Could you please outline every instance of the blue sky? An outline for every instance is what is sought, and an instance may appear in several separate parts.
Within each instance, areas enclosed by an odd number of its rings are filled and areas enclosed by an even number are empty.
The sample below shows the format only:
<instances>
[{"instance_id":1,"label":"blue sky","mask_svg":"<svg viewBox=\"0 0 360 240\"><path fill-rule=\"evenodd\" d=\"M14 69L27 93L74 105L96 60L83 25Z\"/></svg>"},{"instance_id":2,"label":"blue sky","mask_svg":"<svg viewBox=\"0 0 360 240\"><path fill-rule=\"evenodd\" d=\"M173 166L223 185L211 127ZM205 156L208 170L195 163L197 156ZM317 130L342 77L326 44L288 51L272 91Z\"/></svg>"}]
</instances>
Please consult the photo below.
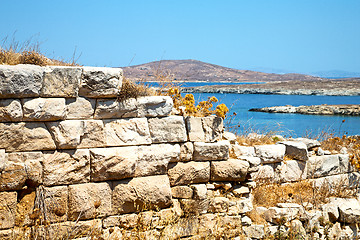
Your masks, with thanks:
<instances>
[{"instance_id":1,"label":"blue sky","mask_svg":"<svg viewBox=\"0 0 360 240\"><path fill-rule=\"evenodd\" d=\"M125 1L96 1L64 0L38 1L2 0L0 4L2 11L0 15L0 39L14 34L17 40L24 41L35 35L41 43L41 50L51 57L71 58L76 47L81 56L78 62L84 65L103 66L126 66L164 59L193 59L239 69L279 69L303 73L335 69L347 71L360 72L360 0L354 0L235 0L214 1L210 0L148 1L133 0Z\"/></svg>"}]
</instances>

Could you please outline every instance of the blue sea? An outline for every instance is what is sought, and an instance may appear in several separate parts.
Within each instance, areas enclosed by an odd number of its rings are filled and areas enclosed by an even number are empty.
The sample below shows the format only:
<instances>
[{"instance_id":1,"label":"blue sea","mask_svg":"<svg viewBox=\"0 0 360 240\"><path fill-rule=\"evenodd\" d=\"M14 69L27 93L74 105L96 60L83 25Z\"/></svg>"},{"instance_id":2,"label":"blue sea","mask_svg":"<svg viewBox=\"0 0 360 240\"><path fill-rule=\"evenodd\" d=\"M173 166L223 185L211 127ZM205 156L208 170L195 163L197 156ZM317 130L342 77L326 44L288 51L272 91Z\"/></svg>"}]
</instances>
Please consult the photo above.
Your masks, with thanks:
<instances>
[{"instance_id":1,"label":"blue sea","mask_svg":"<svg viewBox=\"0 0 360 240\"><path fill-rule=\"evenodd\" d=\"M238 133L246 133L251 132L266 133L270 131L280 135L296 137L311 137L315 138L322 137L323 133L330 133L336 136L349 135L360 135L360 116L349 116L333 115L329 116L323 115L307 115L297 114L275 113L249 112L248 110L252 108L257 108L275 106L291 105L296 106L305 105L336 104L360 104L360 96L329 96L307 95L278 95L248 94L194 93L194 97L197 102L205 100L209 97L214 96L218 99L220 103L225 103L230 110L228 116L225 120L225 124L227 128ZM222 83L187 82L181 86L221 85L234 83ZM248 83L236 83L234 84L250 84Z\"/></svg>"}]
</instances>

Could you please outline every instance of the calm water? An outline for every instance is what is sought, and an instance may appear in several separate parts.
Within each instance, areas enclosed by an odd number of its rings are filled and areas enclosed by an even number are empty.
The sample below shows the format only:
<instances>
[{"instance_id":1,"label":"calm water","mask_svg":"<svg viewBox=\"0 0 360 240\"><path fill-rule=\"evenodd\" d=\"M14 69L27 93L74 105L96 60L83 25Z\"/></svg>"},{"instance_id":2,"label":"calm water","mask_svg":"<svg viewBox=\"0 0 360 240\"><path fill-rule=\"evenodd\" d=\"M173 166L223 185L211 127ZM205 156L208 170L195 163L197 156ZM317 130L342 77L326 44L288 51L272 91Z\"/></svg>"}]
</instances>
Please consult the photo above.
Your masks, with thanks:
<instances>
[{"instance_id":1,"label":"calm water","mask_svg":"<svg viewBox=\"0 0 360 240\"><path fill-rule=\"evenodd\" d=\"M360 104L360 96L324 96L302 95L274 95L252 94L217 94L197 93L193 95L197 101L205 100L210 96L214 96L219 99L221 103L225 103L230 108L230 116L234 111L237 115L224 121L228 127L240 125L237 129L238 132L245 132L251 130L263 132L274 131L280 134L288 136L310 136L315 137L324 131L332 133L340 136L344 134L351 135L360 135L360 117L356 116L330 116L308 115L295 114L273 113L249 112L247 109L273 106L290 105L296 106L305 105L332 104ZM346 122L342 123L343 119Z\"/></svg>"},{"instance_id":2,"label":"calm water","mask_svg":"<svg viewBox=\"0 0 360 240\"><path fill-rule=\"evenodd\" d=\"M182 87L195 87L207 85L235 85L252 84L261 84L265 82L179 82L179 84L178 85ZM157 87L160 85L156 82L145 82L150 86Z\"/></svg>"}]
</instances>

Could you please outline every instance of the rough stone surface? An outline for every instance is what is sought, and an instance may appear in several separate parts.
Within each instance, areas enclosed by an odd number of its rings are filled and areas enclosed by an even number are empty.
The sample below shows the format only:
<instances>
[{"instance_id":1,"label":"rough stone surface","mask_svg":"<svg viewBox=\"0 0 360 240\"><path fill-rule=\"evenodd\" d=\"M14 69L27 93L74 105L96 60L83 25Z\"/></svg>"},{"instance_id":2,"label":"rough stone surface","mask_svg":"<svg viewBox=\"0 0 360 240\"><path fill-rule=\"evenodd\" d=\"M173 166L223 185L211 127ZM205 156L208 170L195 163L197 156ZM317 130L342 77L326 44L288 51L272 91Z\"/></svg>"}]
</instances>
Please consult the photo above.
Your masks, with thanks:
<instances>
[{"instance_id":1,"label":"rough stone surface","mask_svg":"<svg viewBox=\"0 0 360 240\"><path fill-rule=\"evenodd\" d=\"M138 117L159 117L168 116L172 110L173 106L173 102L170 96L147 96L145 97L140 97L137 99Z\"/></svg>"},{"instance_id":2,"label":"rough stone surface","mask_svg":"<svg viewBox=\"0 0 360 240\"><path fill-rule=\"evenodd\" d=\"M97 181L118 180L133 177L135 176L135 173L138 156L138 147L116 147L112 148L102 148L90 149L91 167L91 181Z\"/></svg>"},{"instance_id":3,"label":"rough stone surface","mask_svg":"<svg viewBox=\"0 0 360 240\"><path fill-rule=\"evenodd\" d=\"M0 229L6 229L14 227L15 223L16 204L17 200L17 193L15 192L0 192Z\"/></svg>"},{"instance_id":4,"label":"rough stone surface","mask_svg":"<svg viewBox=\"0 0 360 240\"><path fill-rule=\"evenodd\" d=\"M95 113L94 118L97 119L123 118L137 117L138 115L138 109L137 100L134 98L129 98L131 99L127 99L120 101L116 99L98 99Z\"/></svg>"},{"instance_id":5,"label":"rough stone surface","mask_svg":"<svg viewBox=\"0 0 360 240\"><path fill-rule=\"evenodd\" d=\"M0 173L0 191L16 190L20 190L25 184L26 178L27 180L27 175L25 170L25 166L21 159L10 159L6 158L3 164L3 168L1 172Z\"/></svg>"},{"instance_id":6,"label":"rough stone surface","mask_svg":"<svg viewBox=\"0 0 360 240\"><path fill-rule=\"evenodd\" d=\"M109 184L105 182L101 183L91 183L72 185L69 186L69 220L88 219L98 217L104 217L110 215L111 211L111 189Z\"/></svg>"},{"instance_id":7,"label":"rough stone surface","mask_svg":"<svg viewBox=\"0 0 360 240\"><path fill-rule=\"evenodd\" d=\"M229 158L229 153L230 143L227 141L218 141L220 142L213 143L195 142L194 145L194 153L193 158L195 161L212 160L225 160Z\"/></svg>"},{"instance_id":8,"label":"rough stone surface","mask_svg":"<svg viewBox=\"0 0 360 240\"><path fill-rule=\"evenodd\" d=\"M106 141L106 146L119 146L134 145L138 145L151 144L151 140L150 135L148 123L146 118L133 118L129 119L107 120L104 120L105 125Z\"/></svg>"},{"instance_id":9,"label":"rough stone surface","mask_svg":"<svg viewBox=\"0 0 360 240\"><path fill-rule=\"evenodd\" d=\"M125 180L114 183L112 199L113 211L115 213L121 214L126 213L137 212L146 209L163 208L168 207L171 203L171 191L168 177L165 175L161 175L157 176L150 176L146 177L134 178L130 180Z\"/></svg>"},{"instance_id":10,"label":"rough stone surface","mask_svg":"<svg viewBox=\"0 0 360 240\"><path fill-rule=\"evenodd\" d=\"M209 211L215 213L224 213L228 211L229 205L229 199L225 197L216 197L212 199L211 199L209 207Z\"/></svg>"},{"instance_id":11,"label":"rough stone surface","mask_svg":"<svg viewBox=\"0 0 360 240\"><path fill-rule=\"evenodd\" d=\"M349 162L348 155L344 155L338 154L339 155L334 155L314 156L310 157L307 163L307 177L310 178L324 177L326 176L344 173L348 173L350 167Z\"/></svg>"},{"instance_id":12,"label":"rough stone surface","mask_svg":"<svg viewBox=\"0 0 360 240\"><path fill-rule=\"evenodd\" d=\"M211 181L244 181L248 172L249 167L249 163L246 161L234 159L228 159L230 160L222 161L212 161L211 164Z\"/></svg>"},{"instance_id":13,"label":"rough stone surface","mask_svg":"<svg viewBox=\"0 0 360 240\"><path fill-rule=\"evenodd\" d=\"M255 146L255 151L257 156L260 157L264 164L265 163L281 162L284 158L285 152L286 147L283 145L262 145L258 146Z\"/></svg>"},{"instance_id":14,"label":"rough stone surface","mask_svg":"<svg viewBox=\"0 0 360 240\"><path fill-rule=\"evenodd\" d=\"M261 159L259 157L245 156L239 156L238 159L247 161L250 165L250 168L248 170L249 172L253 172L258 171L259 167L261 163Z\"/></svg>"},{"instance_id":15,"label":"rough stone surface","mask_svg":"<svg viewBox=\"0 0 360 240\"><path fill-rule=\"evenodd\" d=\"M262 239L265 235L265 230L264 225L251 225L253 226L244 227L243 229L246 236L252 239Z\"/></svg>"},{"instance_id":16,"label":"rough stone surface","mask_svg":"<svg viewBox=\"0 0 360 240\"><path fill-rule=\"evenodd\" d=\"M280 166L279 177L281 182L291 182L298 181L306 179L307 173L306 167L306 163L302 161L292 160L286 160L288 161L282 163Z\"/></svg>"},{"instance_id":17,"label":"rough stone surface","mask_svg":"<svg viewBox=\"0 0 360 240\"><path fill-rule=\"evenodd\" d=\"M184 118L181 116L167 116L169 117L159 118L151 118L148 120L151 137L153 143L176 142L183 142L187 141L187 134L185 126Z\"/></svg>"},{"instance_id":18,"label":"rough stone surface","mask_svg":"<svg viewBox=\"0 0 360 240\"><path fill-rule=\"evenodd\" d=\"M117 97L120 91L122 85L123 73L122 69L118 68L89 67L83 67L83 70L81 78L81 82L79 91L79 95L92 98L112 98Z\"/></svg>"},{"instance_id":19,"label":"rough stone surface","mask_svg":"<svg viewBox=\"0 0 360 240\"><path fill-rule=\"evenodd\" d=\"M82 97L78 97L76 98L67 98L66 101L66 119L88 119L92 117L94 113L95 109L95 104L96 100Z\"/></svg>"},{"instance_id":20,"label":"rough stone surface","mask_svg":"<svg viewBox=\"0 0 360 240\"><path fill-rule=\"evenodd\" d=\"M234 154L235 157L239 158L244 156L248 156L253 157L255 156L255 151L254 147L249 147L243 146L232 144L231 147L231 153Z\"/></svg>"},{"instance_id":21,"label":"rough stone surface","mask_svg":"<svg viewBox=\"0 0 360 240\"><path fill-rule=\"evenodd\" d=\"M45 97L76 97L78 94L79 86L82 70L80 67L55 66L50 66L45 69L43 84L41 91L40 96Z\"/></svg>"},{"instance_id":22,"label":"rough stone surface","mask_svg":"<svg viewBox=\"0 0 360 240\"><path fill-rule=\"evenodd\" d=\"M38 97L42 86L43 76L43 68L38 66L30 65L25 65L19 64L21 65L8 66L10 65L0 65L0 98L17 98L34 97Z\"/></svg>"},{"instance_id":23,"label":"rough stone surface","mask_svg":"<svg viewBox=\"0 0 360 240\"><path fill-rule=\"evenodd\" d=\"M360 204L358 200L356 199L335 198L334 198L330 198L330 204L338 206L339 214L339 220L344 223L359 223L360 221Z\"/></svg>"},{"instance_id":24,"label":"rough stone surface","mask_svg":"<svg viewBox=\"0 0 360 240\"><path fill-rule=\"evenodd\" d=\"M100 120L64 120L66 121L54 122L50 122L46 123L51 132L54 137L56 144L59 149L89 148L90 147L101 147L105 146L105 134L103 122Z\"/></svg>"},{"instance_id":25,"label":"rough stone surface","mask_svg":"<svg viewBox=\"0 0 360 240\"><path fill-rule=\"evenodd\" d=\"M42 200L45 206L46 206L45 211L47 218L50 222L62 222L67 220L68 204L68 191L67 186L57 186L53 187L49 187L39 188L37 190L37 195L39 195L44 196Z\"/></svg>"},{"instance_id":26,"label":"rough stone surface","mask_svg":"<svg viewBox=\"0 0 360 240\"><path fill-rule=\"evenodd\" d=\"M19 100L15 99L0 99L0 122L12 122L21 121L23 117L23 113L21 103Z\"/></svg>"},{"instance_id":27,"label":"rough stone surface","mask_svg":"<svg viewBox=\"0 0 360 240\"><path fill-rule=\"evenodd\" d=\"M252 179L255 180L275 180L275 175L274 166L270 164L266 164L268 165L264 165L260 166L257 172L254 172L250 174Z\"/></svg>"},{"instance_id":28,"label":"rough stone surface","mask_svg":"<svg viewBox=\"0 0 360 240\"><path fill-rule=\"evenodd\" d=\"M186 161L191 161L193 157L194 147L192 142L185 142L187 143L180 144L180 158L177 160L179 161L188 162ZM174 163L176 160L175 158ZM173 162L172 160L171 162Z\"/></svg>"},{"instance_id":29,"label":"rough stone surface","mask_svg":"<svg viewBox=\"0 0 360 240\"><path fill-rule=\"evenodd\" d=\"M314 186L318 187L327 188L329 192L333 192L335 188L344 188L342 187L346 186L346 188L351 189L359 188L360 186L360 173L356 172L352 172L354 173L339 174L325 177L321 177L313 180L314 184Z\"/></svg>"},{"instance_id":30,"label":"rough stone surface","mask_svg":"<svg viewBox=\"0 0 360 240\"><path fill-rule=\"evenodd\" d=\"M293 139L289 139L289 140L301 142L305 143L308 149L308 150L313 148L315 147L319 147L321 145L319 141L313 139L303 138L297 138Z\"/></svg>"},{"instance_id":31,"label":"rough stone surface","mask_svg":"<svg viewBox=\"0 0 360 240\"><path fill-rule=\"evenodd\" d=\"M223 122L222 118L221 118L214 116L210 116L208 117L187 117L186 120L186 124L188 131L188 133L189 141L196 142L196 141L201 142L201 141L206 142L213 142L218 140L221 139L223 130L224 129Z\"/></svg>"},{"instance_id":32,"label":"rough stone surface","mask_svg":"<svg viewBox=\"0 0 360 240\"><path fill-rule=\"evenodd\" d=\"M70 184L85 183L90 181L90 157L89 150L83 149L74 150L55 151L50 151L44 152L44 159L43 163L44 169L44 185L49 186Z\"/></svg>"},{"instance_id":33,"label":"rough stone surface","mask_svg":"<svg viewBox=\"0 0 360 240\"><path fill-rule=\"evenodd\" d=\"M338 206L336 204L328 203L329 204L325 204L321 207L323 212L326 214L329 220L329 221L333 222L337 221L339 217L339 213Z\"/></svg>"},{"instance_id":34,"label":"rough stone surface","mask_svg":"<svg viewBox=\"0 0 360 240\"><path fill-rule=\"evenodd\" d=\"M264 214L264 218L269 222L276 224L279 224L282 219L286 219L286 221L290 221L296 218L296 217L299 213L299 209L297 208L286 208L270 207Z\"/></svg>"},{"instance_id":35,"label":"rough stone surface","mask_svg":"<svg viewBox=\"0 0 360 240\"><path fill-rule=\"evenodd\" d=\"M56 148L55 144L44 123L28 122L21 122L19 123L0 123L0 148L4 149L8 152L17 151L48 150L51 150Z\"/></svg>"},{"instance_id":36,"label":"rough stone surface","mask_svg":"<svg viewBox=\"0 0 360 240\"><path fill-rule=\"evenodd\" d=\"M52 121L61 120L65 119L66 113L66 109L65 98L28 98L23 100L23 108L24 120L31 121Z\"/></svg>"},{"instance_id":37,"label":"rough stone surface","mask_svg":"<svg viewBox=\"0 0 360 240\"><path fill-rule=\"evenodd\" d=\"M302 142L296 141L285 141L279 143L282 144L286 146L286 149L285 154L291 158L295 160L301 160L305 161L308 160L308 149L306 144Z\"/></svg>"},{"instance_id":38,"label":"rough stone surface","mask_svg":"<svg viewBox=\"0 0 360 240\"><path fill-rule=\"evenodd\" d=\"M171 186L179 185L183 185L197 183L207 183L210 179L210 163L208 162L187 162L185 163L181 162L177 162L179 163L175 163L169 164L169 167L168 174Z\"/></svg>"},{"instance_id":39,"label":"rough stone surface","mask_svg":"<svg viewBox=\"0 0 360 240\"><path fill-rule=\"evenodd\" d=\"M192 188L191 188L187 186L176 186L171 188L172 197L174 198L191 199L193 196L193 192Z\"/></svg>"},{"instance_id":40,"label":"rough stone surface","mask_svg":"<svg viewBox=\"0 0 360 240\"><path fill-rule=\"evenodd\" d=\"M180 148L179 144L172 145L170 144L157 144L155 145L147 146L143 146L138 148L138 159L135 172L136 177L144 176L157 175L162 175L166 174L169 162L175 159L179 159L180 153Z\"/></svg>"}]
</instances>

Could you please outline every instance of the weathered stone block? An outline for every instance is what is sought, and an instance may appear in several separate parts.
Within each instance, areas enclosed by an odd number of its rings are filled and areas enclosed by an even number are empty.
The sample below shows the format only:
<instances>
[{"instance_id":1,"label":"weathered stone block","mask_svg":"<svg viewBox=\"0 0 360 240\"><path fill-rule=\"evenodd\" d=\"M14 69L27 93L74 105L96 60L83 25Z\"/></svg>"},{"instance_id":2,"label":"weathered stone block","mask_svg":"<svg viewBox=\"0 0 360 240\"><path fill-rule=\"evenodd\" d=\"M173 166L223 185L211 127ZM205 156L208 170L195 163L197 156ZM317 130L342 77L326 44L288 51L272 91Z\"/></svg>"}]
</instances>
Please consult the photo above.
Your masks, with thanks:
<instances>
[{"instance_id":1,"label":"weathered stone block","mask_svg":"<svg viewBox=\"0 0 360 240\"><path fill-rule=\"evenodd\" d=\"M220 141L218 142L213 143L195 142L194 145L194 154L193 158L195 161L212 160L225 160L229 158L229 153L230 143L227 141Z\"/></svg>"},{"instance_id":2,"label":"weathered stone block","mask_svg":"<svg viewBox=\"0 0 360 240\"><path fill-rule=\"evenodd\" d=\"M122 85L123 73L122 69L118 68L89 67L83 67L83 70L81 78L81 82L79 91L79 95L92 98L112 98L117 97L120 91Z\"/></svg>"},{"instance_id":3,"label":"weathered stone block","mask_svg":"<svg viewBox=\"0 0 360 240\"><path fill-rule=\"evenodd\" d=\"M138 147L116 147L112 148L104 148L90 149L91 163L91 181L97 181L118 180L133 177L135 176L135 172L138 156Z\"/></svg>"},{"instance_id":4,"label":"weathered stone block","mask_svg":"<svg viewBox=\"0 0 360 240\"><path fill-rule=\"evenodd\" d=\"M64 120L66 121L54 122L50 122L46 123L51 132L54 137L55 142L58 148L63 149L85 148L96 147L101 147L105 146L105 134L103 122L100 120Z\"/></svg>"},{"instance_id":5,"label":"weathered stone block","mask_svg":"<svg viewBox=\"0 0 360 240\"><path fill-rule=\"evenodd\" d=\"M0 192L0 229L6 229L14 227L15 223L16 204L17 202L17 193L15 192Z\"/></svg>"},{"instance_id":6,"label":"weathered stone block","mask_svg":"<svg viewBox=\"0 0 360 240\"><path fill-rule=\"evenodd\" d=\"M282 144L286 146L286 149L285 154L291 158L295 160L301 160L305 161L308 160L308 149L306 144L302 142L296 141L285 141L279 143Z\"/></svg>"},{"instance_id":7,"label":"weathered stone block","mask_svg":"<svg viewBox=\"0 0 360 240\"><path fill-rule=\"evenodd\" d=\"M146 96L145 97L141 97L137 98L138 117L161 117L168 116L170 113L173 107L173 102L170 96Z\"/></svg>"},{"instance_id":8,"label":"weathered stone block","mask_svg":"<svg viewBox=\"0 0 360 240\"><path fill-rule=\"evenodd\" d=\"M96 100L82 97L78 97L76 98L67 98L66 101L66 119L88 119L92 117L94 113L95 109L95 104Z\"/></svg>"},{"instance_id":9,"label":"weathered stone block","mask_svg":"<svg viewBox=\"0 0 360 240\"><path fill-rule=\"evenodd\" d=\"M50 66L45 69L43 84L41 91L40 96L45 97L76 97L78 94L79 87L82 70L80 67L56 66Z\"/></svg>"},{"instance_id":10,"label":"weathered stone block","mask_svg":"<svg viewBox=\"0 0 360 240\"><path fill-rule=\"evenodd\" d=\"M172 197L175 198L189 199L193 197L193 192L192 188L191 188L187 186L176 186L171 188Z\"/></svg>"},{"instance_id":11,"label":"weathered stone block","mask_svg":"<svg viewBox=\"0 0 360 240\"><path fill-rule=\"evenodd\" d=\"M187 143L180 144L180 159L178 159L178 161L182 161L184 162L191 161L193 157L194 147L192 142L185 142ZM177 161L175 158L174 162ZM172 160L171 162L173 162Z\"/></svg>"},{"instance_id":12,"label":"weathered stone block","mask_svg":"<svg viewBox=\"0 0 360 240\"><path fill-rule=\"evenodd\" d=\"M157 145L146 146L142 146L138 148L138 158L135 173L136 177L144 176L157 175L161 175L166 174L169 162L175 159L179 159L180 153L180 148L179 144L172 145L170 144L155 144Z\"/></svg>"},{"instance_id":13,"label":"weathered stone block","mask_svg":"<svg viewBox=\"0 0 360 240\"><path fill-rule=\"evenodd\" d=\"M23 100L23 106L24 120L31 121L52 121L61 120L65 119L66 111L65 98L32 98L30 99L28 98Z\"/></svg>"},{"instance_id":14,"label":"weathered stone block","mask_svg":"<svg viewBox=\"0 0 360 240\"><path fill-rule=\"evenodd\" d=\"M19 100L15 99L0 99L0 122L12 122L21 121L23 117L23 113L21 104Z\"/></svg>"},{"instance_id":15,"label":"weathered stone block","mask_svg":"<svg viewBox=\"0 0 360 240\"><path fill-rule=\"evenodd\" d=\"M112 197L113 211L115 213L121 214L126 213L136 212L140 211L144 209L150 209L163 208L168 207L171 203L171 193L169 180L166 175L160 175L158 176L151 176L138 178L134 178L130 180L125 180L114 183L113 193Z\"/></svg>"},{"instance_id":16,"label":"weathered stone block","mask_svg":"<svg viewBox=\"0 0 360 240\"><path fill-rule=\"evenodd\" d=\"M294 139L290 139L288 140L294 141L301 142L305 144L306 144L308 150L313 148L315 147L319 147L321 145L319 141L313 139L303 138L296 138Z\"/></svg>"},{"instance_id":17,"label":"weathered stone block","mask_svg":"<svg viewBox=\"0 0 360 240\"><path fill-rule=\"evenodd\" d=\"M291 160L287 160L280 165L279 174L280 181L285 182L291 182L298 181L306 179L307 176L306 163L302 161Z\"/></svg>"},{"instance_id":18,"label":"weathered stone block","mask_svg":"<svg viewBox=\"0 0 360 240\"><path fill-rule=\"evenodd\" d=\"M94 118L97 119L123 118L137 117L138 115L138 109L137 100L134 98L129 98L131 99L127 99L119 101L118 99L98 99L95 113Z\"/></svg>"},{"instance_id":19,"label":"weathered stone block","mask_svg":"<svg viewBox=\"0 0 360 240\"><path fill-rule=\"evenodd\" d=\"M117 146L136 145L151 144L151 140L150 135L148 123L146 118L132 118L130 119L106 120L104 120L106 136L106 142L107 146Z\"/></svg>"},{"instance_id":20,"label":"weathered stone block","mask_svg":"<svg viewBox=\"0 0 360 240\"><path fill-rule=\"evenodd\" d=\"M182 163L184 162L180 162L176 163L173 163L169 165L168 175L169 177L171 186L180 185L192 184L197 183L207 183L210 179L210 163L208 162L190 162Z\"/></svg>"},{"instance_id":21,"label":"weathered stone block","mask_svg":"<svg viewBox=\"0 0 360 240\"><path fill-rule=\"evenodd\" d=\"M284 158L286 148L285 145L261 145L259 146L255 146L255 151L257 156L260 157L264 164L265 163L281 162Z\"/></svg>"},{"instance_id":22,"label":"weathered stone block","mask_svg":"<svg viewBox=\"0 0 360 240\"><path fill-rule=\"evenodd\" d=\"M2 164L2 169L0 169L0 191L16 190L20 190L25 184L26 178L27 180L27 175L25 170L25 166L21 159L11 159L9 160L7 156Z\"/></svg>"},{"instance_id":23,"label":"weathered stone block","mask_svg":"<svg viewBox=\"0 0 360 240\"><path fill-rule=\"evenodd\" d=\"M259 166L259 167L258 171L251 173L250 175L253 181L254 180L276 180L275 177L276 179L275 173L275 169L274 171L275 166L271 164L265 164L267 165L263 165Z\"/></svg>"},{"instance_id":24,"label":"weathered stone block","mask_svg":"<svg viewBox=\"0 0 360 240\"><path fill-rule=\"evenodd\" d=\"M356 199L333 198L332 198L330 200L330 204L334 206L337 206L339 211L339 221L345 223L351 223L349 224L355 223L359 223L360 221L360 204L358 200Z\"/></svg>"},{"instance_id":25,"label":"weathered stone block","mask_svg":"<svg viewBox=\"0 0 360 240\"><path fill-rule=\"evenodd\" d=\"M34 151L32 152L18 152L8 153L8 160L14 162L23 163L24 168L26 173L26 177L27 185L31 187L35 187L43 183L43 153L39 151ZM21 176L21 174L18 175Z\"/></svg>"},{"instance_id":26,"label":"weathered stone block","mask_svg":"<svg viewBox=\"0 0 360 240\"><path fill-rule=\"evenodd\" d=\"M55 144L44 123L28 122L21 122L19 123L0 123L0 148L6 149L7 152L18 151L46 150L51 150L56 148Z\"/></svg>"},{"instance_id":27,"label":"weathered stone block","mask_svg":"<svg viewBox=\"0 0 360 240\"><path fill-rule=\"evenodd\" d=\"M233 155L238 158L245 156L255 157L255 151L254 147L250 147L242 146L234 144L231 145L231 150L230 150Z\"/></svg>"},{"instance_id":28,"label":"weathered stone block","mask_svg":"<svg viewBox=\"0 0 360 240\"><path fill-rule=\"evenodd\" d=\"M17 98L34 97L38 97L42 86L44 68L33 65L21 65L23 64L11 66L7 65L0 65L0 98Z\"/></svg>"},{"instance_id":29,"label":"weathered stone block","mask_svg":"<svg viewBox=\"0 0 360 240\"><path fill-rule=\"evenodd\" d=\"M81 220L94 218L99 217L104 217L110 215L111 211L111 189L109 183L104 182L102 183L91 183L72 185L69 186L69 213L68 220L74 220L81 219Z\"/></svg>"},{"instance_id":30,"label":"weathered stone block","mask_svg":"<svg viewBox=\"0 0 360 240\"><path fill-rule=\"evenodd\" d=\"M90 181L90 157L89 150L81 149L76 150L66 150L58 152L59 151L51 151L44 152L44 159L43 163L44 169L44 185L49 186L81 183L85 183Z\"/></svg>"},{"instance_id":31,"label":"weathered stone block","mask_svg":"<svg viewBox=\"0 0 360 240\"><path fill-rule=\"evenodd\" d=\"M307 163L307 178L315 178L344 173L348 172L349 168L349 164L348 157L347 155L343 155L339 154L337 155L313 156L309 158L308 162Z\"/></svg>"},{"instance_id":32,"label":"weathered stone block","mask_svg":"<svg viewBox=\"0 0 360 240\"><path fill-rule=\"evenodd\" d=\"M212 199L211 199L209 207L209 212L218 213L224 213L228 211L229 207L229 199L225 197L216 197Z\"/></svg>"},{"instance_id":33,"label":"weathered stone block","mask_svg":"<svg viewBox=\"0 0 360 240\"><path fill-rule=\"evenodd\" d=\"M43 214L47 215L45 220L49 220L51 223L56 222L62 222L67 220L68 214L68 187L66 186L54 186L56 187L51 187L37 188L37 196L41 196L41 200L45 206L43 210ZM44 216L42 216L43 218L44 220ZM39 207L41 206L36 206Z\"/></svg>"},{"instance_id":34,"label":"weathered stone block","mask_svg":"<svg viewBox=\"0 0 360 240\"><path fill-rule=\"evenodd\" d=\"M245 156L239 156L238 159L244 160L248 162L250 164L250 168L248 170L249 172L253 172L258 171L259 167L261 163L261 159L259 157Z\"/></svg>"},{"instance_id":35,"label":"weathered stone block","mask_svg":"<svg viewBox=\"0 0 360 240\"><path fill-rule=\"evenodd\" d=\"M246 161L234 159L228 159L230 160L222 161L212 161L211 164L211 180L214 181L244 181L248 172L248 171L250 164Z\"/></svg>"},{"instance_id":36,"label":"weathered stone block","mask_svg":"<svg viewBox=\"0 0 360 240\"><path fill-rule=\"evenodd\" d=\"M158 143L179 142L183 142L187 141L187 136L184 119L182 116L168 116L170 117L158 118L152 118L148 120L151 137L153 143Z\"/></svg>"},{"instance_id":37,"label":"weathered stone block","mask_svg":"<svg viewBox=\"0 0 360 240\"><path fill-rule=\"evenodd\" d=\"M218 140L221 139L222 133L224 129L223 123L223 119L219 117L212 115L213 116L203 117L187 117L186 120L186 124L188 131L188 136L190 141L209 142L213 142Z\"/></svg>"}]
</instances>

